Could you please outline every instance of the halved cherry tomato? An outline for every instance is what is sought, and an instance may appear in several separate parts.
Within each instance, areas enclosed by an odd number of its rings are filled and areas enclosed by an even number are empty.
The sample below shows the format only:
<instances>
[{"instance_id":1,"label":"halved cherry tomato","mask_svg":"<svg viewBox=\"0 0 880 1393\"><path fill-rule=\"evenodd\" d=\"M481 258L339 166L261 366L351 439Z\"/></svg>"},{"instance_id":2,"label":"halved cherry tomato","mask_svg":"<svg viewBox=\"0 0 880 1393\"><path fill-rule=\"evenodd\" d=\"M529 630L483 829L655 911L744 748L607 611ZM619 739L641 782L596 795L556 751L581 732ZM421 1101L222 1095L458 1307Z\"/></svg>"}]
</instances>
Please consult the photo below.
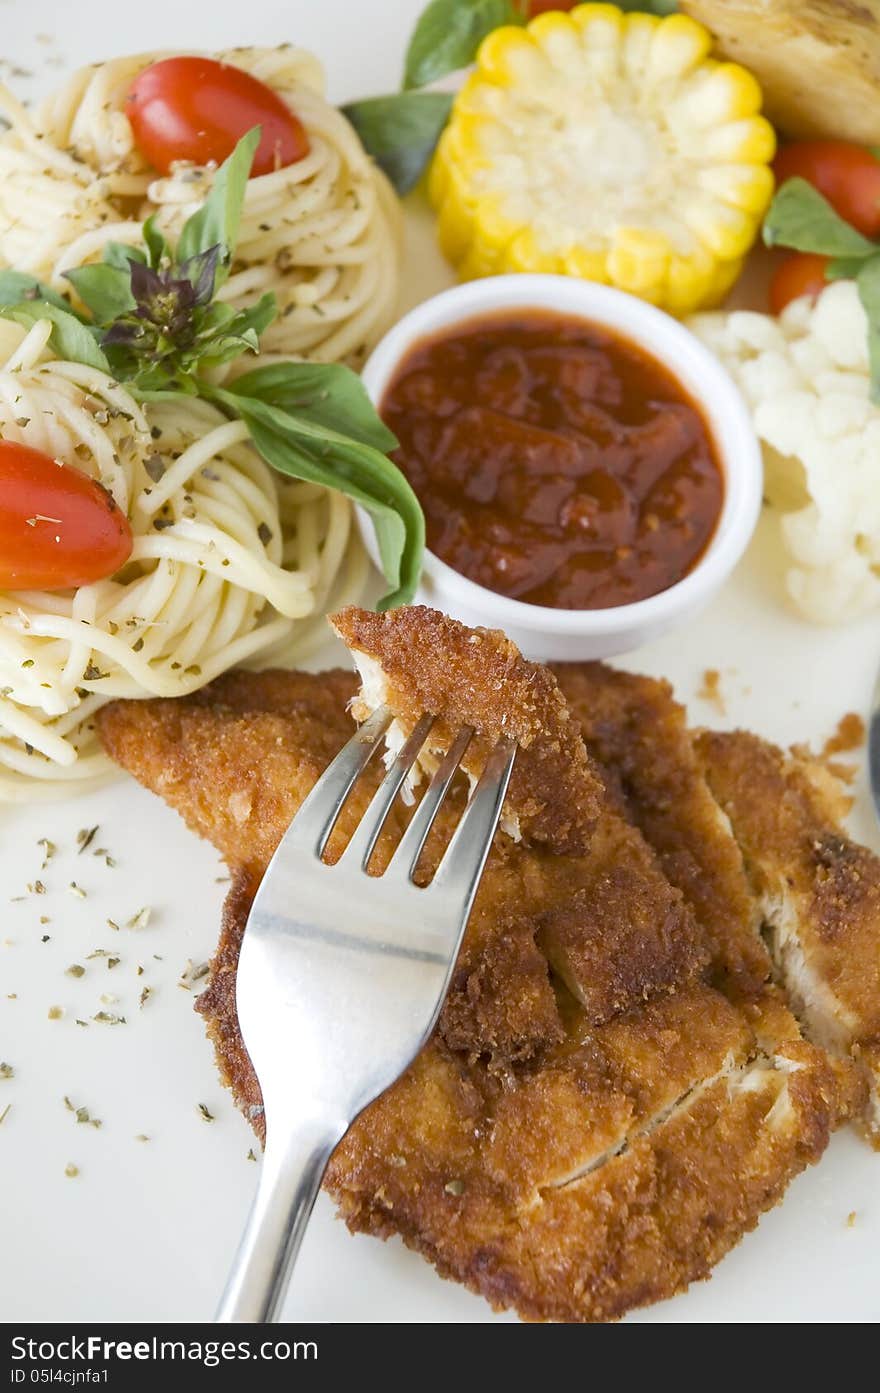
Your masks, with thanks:
<instances>
[{"instance_id":1,"label":"halved cherry tomato","mask_svg":"<svg viewBox=\"0 0 880 1393\"><path fill-rule=\"evenodd\" d=\"M57 461L39 451L11 441L0 441L0 588L50 590L73 588L106 578L121 568L132 553L133 542L130 524L107 490L79 469Z\"/></svg>"},{"instance_id":2,"label":"halved cherry tomato","mask_svg":"<svg viewBox=\"0 0 880 1393\"><path fill-rule=\"evenodd\" d=\"M309 140L303 124L272 89L242 69L204 57L180 57L161 60L148 67L134 80L125 103L138 150L157 171L167 175L177 160L201 165L223 162L232 152L238 140L256 125L262 127L262 137L253 161L251 175L261 175L301 160L309 151Z\"/></svg>"},{"instance_id":3,"label":"halved cherry tomato","mask_svg":"<svg viewBox=\"0 0 880 1393\"><path fill-rule=\"evenodd\" d=\"M792 177L803 177L830 202L838 214L865 236L873 239L880 236L880 162L869 149L843 141L817 140L794 143L781 148L774 162L774 170L778 184Z\"/></svg>"},{"instance_id":4,"label":"halved cherry tomato","mask_svg":"<svg viewBox=\"0 0 880 1393\"><path fill-rule=\"evenodd\" d=\"M792 301L805 295L815 298L825 289L828 283L824 273L830 258L825 256L801 253L795 253L785 257L776 270L769 286L768 297L772 313L778 315Z\"/></svg>"}]
</instances>

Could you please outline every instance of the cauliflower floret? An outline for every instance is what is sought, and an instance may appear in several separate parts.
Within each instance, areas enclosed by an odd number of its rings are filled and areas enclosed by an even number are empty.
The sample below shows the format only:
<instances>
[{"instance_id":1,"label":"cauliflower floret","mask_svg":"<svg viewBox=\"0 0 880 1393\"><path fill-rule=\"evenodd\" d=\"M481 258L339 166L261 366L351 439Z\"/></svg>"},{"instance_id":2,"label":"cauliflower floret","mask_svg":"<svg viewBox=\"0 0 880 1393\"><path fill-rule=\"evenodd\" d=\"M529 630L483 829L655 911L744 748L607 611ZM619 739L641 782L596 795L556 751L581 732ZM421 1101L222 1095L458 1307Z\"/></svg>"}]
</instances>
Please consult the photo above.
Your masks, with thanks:
<instances>
[{"instance_id":1,"label":"cauliflower floret","mask_svg":"<svg viewBox=\"0 0 880 1393\"><path fill-rule=\"evenodd\" d=\"M868 341L866 316L854 283L850 281L841 281L832 284L819 298L808 321L808 335L821 345L836 366L868 374Z\"/></svg>"},{"instance_id":2,"label":"cauliflower floret","mask_svg":"<svg viewBox=\"0 0 880 1393\"><path fill-rule=\"evenodd\" d=\"M854 618L880 606L880 408L870 400L866 316L853 281L832 283L813 305L807 297L792 302L778 319L748 311L695 316L690 327L721 359L738 384L752 412L755 429L763 447L769 499L783 512L781 533L791 564L786 575L786 590L798 608L814 622L833 623Z\"/></svg>"}]
</instances>

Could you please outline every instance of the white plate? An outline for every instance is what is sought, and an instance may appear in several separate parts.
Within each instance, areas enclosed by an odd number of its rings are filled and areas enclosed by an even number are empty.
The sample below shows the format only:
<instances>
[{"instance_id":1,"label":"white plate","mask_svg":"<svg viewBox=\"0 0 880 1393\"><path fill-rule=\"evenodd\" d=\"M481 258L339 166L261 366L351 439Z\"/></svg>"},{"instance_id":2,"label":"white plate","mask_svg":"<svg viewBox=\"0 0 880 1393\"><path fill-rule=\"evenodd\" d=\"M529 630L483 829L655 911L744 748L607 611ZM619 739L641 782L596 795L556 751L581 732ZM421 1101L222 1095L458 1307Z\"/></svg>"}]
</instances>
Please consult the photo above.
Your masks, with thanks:
<instances>
[{"instance_id":1,"label":"white plate","mask_svg":"<svg viewBox=\"0 0 880 1393\"><path fill-rule=\"evenodd\" d=\"M0 1130L0 1311L4 1320L199 1320L211 1316L256 1179L250 1132L220 1085L190 995L175 984L188 958L199 963L210 955L217 936L224 871L212 849L191 836L159 800L125 780L79 802L27 810L0 810L0 1058L15 1066L15 1078L0 1084L0 1108L13 1104ZM776 741L823 741L845 710L866 708L880 646L877 620L828 632L805 625L784 608L773 556L771 524L765 520L755 545L716 605L687 630L630 656L627 666L670 677L697 722L745 724ZM295 41L321 54L336 99L387 91L398 81L406 36L423 0L251 2L245 9L226 0L209 8L162 0L138 8L93 0L85 8L33 0L3 7L4 79L11 64L36 70L33 90L45 90L72 66L103 56L152 47ZM871 1321L880 1317L880 1159L847 1132L835 1138L823 1162L794 1182L784 1202L720 1265L711 1281L631 1319L686 1322ZM310 1227L284 1313L292 1320L469 1322L495 1319L484 1302L446 1281L398 1243L350 1237L323 1197ZM448 283L426 212L411 214L408 305ZM96 824L118 867L74 854L77 829ZM721 670L726 716L696 697L705 668ZM48 893L8 903L40 874L42 836L60 847L42 877ZM855 834L878 846L862 779L853 825ZM100 1010L106 992L120 999L102 1008L126 1015L126 1025L75 1024ZM145 904L154 909L148 928L111 930L107 918L123 923ZM99 1130L76 1122L63 1096L104 1122ZM98 947L120 955L115 969L86 955ZM88 969L79 980L64 974L77 961ZM144 984L155 990L142 1011L137 1000ZM66 889L73 879L88 893L80 900ZM48 1020L51 1005L64 1006L64 1019ZM76 1179L64 1176L68 1161L80 1167ZM216 1117L204 1122L199 1102Z\"/></svg>"}]
</instances>

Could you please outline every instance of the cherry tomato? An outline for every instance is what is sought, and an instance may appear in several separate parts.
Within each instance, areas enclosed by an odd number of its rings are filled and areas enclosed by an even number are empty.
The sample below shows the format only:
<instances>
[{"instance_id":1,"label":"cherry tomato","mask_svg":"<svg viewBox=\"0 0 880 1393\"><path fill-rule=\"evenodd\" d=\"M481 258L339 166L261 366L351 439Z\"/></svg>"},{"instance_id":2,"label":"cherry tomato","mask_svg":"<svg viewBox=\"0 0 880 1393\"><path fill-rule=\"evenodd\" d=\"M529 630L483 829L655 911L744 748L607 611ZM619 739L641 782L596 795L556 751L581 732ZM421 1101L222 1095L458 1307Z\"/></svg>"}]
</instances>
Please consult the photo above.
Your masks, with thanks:
<instances>
[{"instance_id":1,"label":"cherry tomato","mask_svg":"<svg viewBox=\"0 0 880 1393\"><path fill-rule=\"evenodd\" d=\"M826 197L840 216L865 236L873 239L880 236L880 161L866 148L842 141L816 140L795 143L781 148L774 163L774 170L778 184L792 177L802 177Z\"/></svg>"},{"instance_id":2,"label":"cherry tomato","mask_svg":"<svg viewBox=\"0 0 880 1393\"><path fill-rule=\"evenodd\" d=\"M157 61L138 75L128 94L125 107L139 151L157 171L167 175L177 160L201 165L223 162L232 152L238 140L256 125L262 127L262 137L253 161L251 175L261 175L301 160L309 151L309 139L301 122L274 91L245 71L210 58L179 57Z\"/></svg>"},{"instance_id":3,"label":"cherry tomato","mask_svg":"<svg viewBox=\"0 0 880 1393\"><path fill-rule=\"evenodd\" d=\"M131 554L133 542L130 524L107 490L76 467L63 464L32 448L10 441L0 441L0 588L50 590L73 588L106 578L121 568Z\"/></svg>"},{"instance_id":4,"label":"cherry tomato","mask_svg":"<svg viewBox=\"0 0 880 1393\"><path fill-rule=\"evenodd\" d=\"M829 257L813 254L795 253L785 257L773 275L768 292L768 297L772 313L778 315L792 301L804 295L816 297L824 290L828 283L825 276L825 270Z\"/></svg>"}]
</instances>

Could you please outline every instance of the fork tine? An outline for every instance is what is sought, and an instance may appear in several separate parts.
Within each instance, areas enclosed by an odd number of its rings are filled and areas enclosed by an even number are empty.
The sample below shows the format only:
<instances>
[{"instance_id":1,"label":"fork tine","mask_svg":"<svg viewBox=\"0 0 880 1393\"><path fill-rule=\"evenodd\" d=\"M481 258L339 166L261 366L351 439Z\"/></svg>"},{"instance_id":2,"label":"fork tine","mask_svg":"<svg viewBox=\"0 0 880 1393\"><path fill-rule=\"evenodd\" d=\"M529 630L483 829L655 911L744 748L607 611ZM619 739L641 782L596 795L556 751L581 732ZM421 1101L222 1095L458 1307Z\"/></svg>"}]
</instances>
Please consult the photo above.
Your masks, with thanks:
<instances>
[{"instance_id":1,"label":"fork tine","mask_svg":"<svg viewBox=\"0 0 880 1393\"><path fill-rule=\"evenodd\" d=\"M430 885L430 890L454 887L457 900L464 893L465 916L469 913L490 849L506 794L518 746L509 738L501 737L487 760L476 787L452 837Z\"/></svg>"},{"instance_id":2,"label":"fork tine","mask_svg":"<svg viewBox=\"0 0 880 1393\"><path fill-rule=\"evenodd\" d=\"M434 715L426 714L418 722L395 758L345 849L339 859L337 865L357 863L365 870L387 819L393 803L413 765L435 720Z\"/></svg>"},{"instance_id":3,"label":"fork tine","mask_svg":"<svg viewBox=\"0 0 880 1393\"><path fill-rule=\"evenodd\" d=\"M407 880L411 879L424 846L434 822L473 734L473 727L463 726L435 772L428 788L401 839L395 851L388 869L396 871L400 868Z\"/></svg>"},{"instance_id":4,"label":"fork tine","mask_svg":"<svg viewBox=\"0 0 880 1393\"><path fill-rule=\"evenodd\" d=\"M294 838L299 845L303 844L319 858L323 853L345 801L357 780L381 742L385 733L393 718L389 709L383 706L376 709L359 728L332 762L301 805L284 840Z\"/></svg>"}]
</instances>

